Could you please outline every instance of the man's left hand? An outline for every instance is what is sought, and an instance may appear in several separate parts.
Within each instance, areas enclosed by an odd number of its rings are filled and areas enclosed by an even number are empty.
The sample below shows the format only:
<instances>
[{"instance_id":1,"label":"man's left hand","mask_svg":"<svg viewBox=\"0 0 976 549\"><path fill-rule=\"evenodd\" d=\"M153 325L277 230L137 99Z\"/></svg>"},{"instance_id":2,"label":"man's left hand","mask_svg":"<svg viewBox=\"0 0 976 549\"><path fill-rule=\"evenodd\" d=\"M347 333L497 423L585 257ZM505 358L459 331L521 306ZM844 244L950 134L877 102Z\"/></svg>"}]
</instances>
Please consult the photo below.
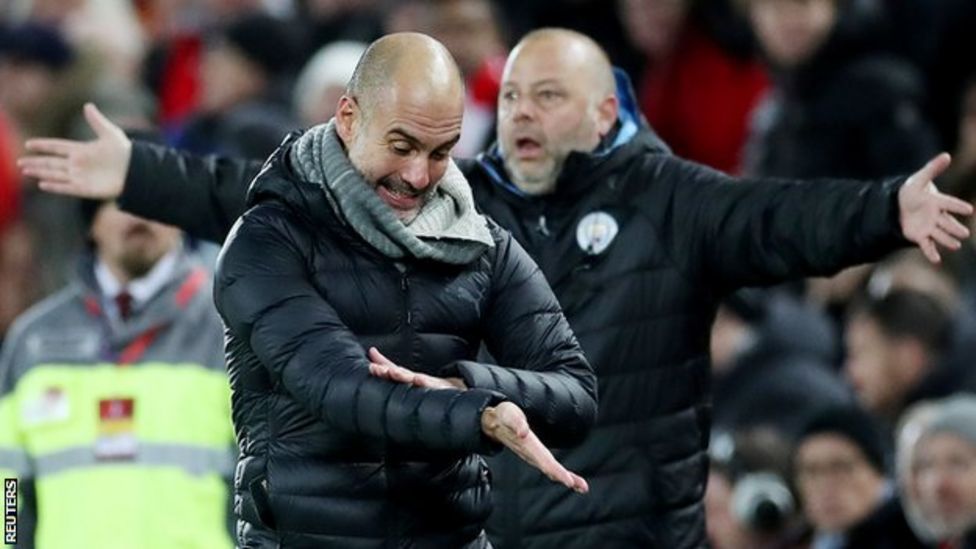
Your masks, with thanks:
<instances>
[{"instance_id":1,"label":"man's left hand","mask_svg":"<svg viewBox=\"0 0 976 549\"><path fill-rule=\"evenodd\" d=\"M396 382L432 389L456 389L467 390L466 386L461 378L441 378L409 370L394 363L378 351L375 347L370 347L368 355L371 361L370 372L374 376Z\"/></svg>"},{"instance_id":2,"label":"man's left hand","mask_svg":"<svg viewBox=\"0 0 976 549\"><path fill-rule=\"evenodd\" d=\"M955 215L969 216L973 213L973 205L954 197L941 193L936 187L933 180L947 169L951 162L949 154L941 153L912 175L901 188L898 194L901 228L905 238L917 244L927 258L933 263L939 263L941 259L938 249L941 246L953 251L961 248L961 241L969 237L970 233L967 227L958 220Z\"/></svg>"}]
</instances>

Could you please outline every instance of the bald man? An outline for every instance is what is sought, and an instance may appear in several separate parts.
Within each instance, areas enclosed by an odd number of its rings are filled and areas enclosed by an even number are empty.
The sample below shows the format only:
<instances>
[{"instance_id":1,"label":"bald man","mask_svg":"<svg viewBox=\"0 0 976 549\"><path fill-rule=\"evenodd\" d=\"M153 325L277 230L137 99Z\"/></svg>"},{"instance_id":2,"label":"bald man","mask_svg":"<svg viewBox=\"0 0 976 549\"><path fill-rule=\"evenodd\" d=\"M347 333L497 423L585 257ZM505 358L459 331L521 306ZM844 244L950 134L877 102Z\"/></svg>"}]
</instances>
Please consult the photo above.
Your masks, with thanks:
<instances>
[{"instance_id":1,"label":"bald man","mask_svg":"<svg viewBox=\"0 0 976 549\"><path fill-rule=\"evenodd\" d=\"M540 270L510 235L475 211L470 187L448 155L462 128L463 88L458 69L443 46L422 34L399 34L379 39L364 54L331 122L290 135L251 184L244 212L225 241L216 269L215 302L226 327L226 357L233 392L232 407L240 452L234 484L240 547L379 547L486 548L484 523L491 511L488 470L481 456L508 447L568 490L585 493L586 482L557 463L535 433L556 446L580 442L595 419L595 378ZM504 367L475 362L482 342ZM401 364L406 370L417 385L402 383Z\"/></svg>"},{"instance_id":2,"label":"bald man","mask_svg":"<svg viewBox=\"0 0 976 549\"><path fill-rule=\"evenodd\" d=\"M586 497L550 485L544 476L504 455L491 461L496 510L489 523L489 536L497 548L689 548L705 546L703 495L706 482L710 414L708 347L710 327L720 299L738 287L832 273L846 266L875 260L892 250L915 242L934 262L939 260L937 245L954 250L969 233L953 216L971 214L971 206L938 192L931 181L948 166L948 155L939 156L912 176L865 182L819 180L815 182L738 180L674 157L642 120L625 76L613 72L603 51L589 38L568 30L545 29L529 33L509 55L499 99L497 144L474 161L458 164L471 184L478 207L508 229L543 269L598 376L602 402L597 426L580 447L556 453L562 461L591 480ZM31 142L31 148L43 154L22 162L50 191L120 197L122 206L184 227L205 238L223 240L229 221L241 213L242 189L259 166L225 159L197 159L143 144L132 145L103 131L103 138L90 142ZM423 385L408 374L398 369L396 379Z\"/></svg>"}]
</instances>

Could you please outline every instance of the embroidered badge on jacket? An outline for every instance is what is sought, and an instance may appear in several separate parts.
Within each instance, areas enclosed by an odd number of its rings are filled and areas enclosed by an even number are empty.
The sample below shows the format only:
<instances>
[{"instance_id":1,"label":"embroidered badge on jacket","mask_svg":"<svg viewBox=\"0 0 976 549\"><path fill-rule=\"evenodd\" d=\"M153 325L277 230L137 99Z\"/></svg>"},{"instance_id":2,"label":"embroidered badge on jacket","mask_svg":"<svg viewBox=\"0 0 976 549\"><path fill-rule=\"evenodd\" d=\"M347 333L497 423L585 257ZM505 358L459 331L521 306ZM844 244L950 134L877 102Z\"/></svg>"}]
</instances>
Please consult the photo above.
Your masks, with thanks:
<instances>
[{"instance_id":1,"label":"embroidered badge on jacket","mask_svg":"<svg viewBox=\"0 0 976 549\"><path fill-rule=\"evenodd\" d=\"M600 211L596 211L588 214L581 219L576 231L577 241L581 249L588 254L597 255L605 251L616 236L619 230L618 222L610 214Z\"/></svg>"}]
</instances>

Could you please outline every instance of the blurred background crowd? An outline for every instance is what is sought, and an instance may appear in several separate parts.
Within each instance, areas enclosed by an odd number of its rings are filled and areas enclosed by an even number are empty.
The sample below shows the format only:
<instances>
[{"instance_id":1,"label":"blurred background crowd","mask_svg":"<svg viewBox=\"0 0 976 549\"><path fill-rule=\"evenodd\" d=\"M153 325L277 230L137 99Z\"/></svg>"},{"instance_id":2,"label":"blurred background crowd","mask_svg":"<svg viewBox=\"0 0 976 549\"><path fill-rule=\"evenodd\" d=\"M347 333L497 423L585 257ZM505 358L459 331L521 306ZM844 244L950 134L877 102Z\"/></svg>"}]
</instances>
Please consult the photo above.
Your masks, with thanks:
<instances>
[{"instance_id":1,"label":"blurred background crowd","mask_svg":"<svg viewBox=\"0 0 976 549\"><path fill-rule=\"evenodd\" d=\"M874 178L912 172L940 149L953 152L954 162L941 187L972 202L976 197L976 2L968 0L123 0L6 0L0 4L0 339L16 316L69 281L87 236L76 200L41 193L15 169L25 139L38 136L89 137L80 106L93 100L110 118L129 128L157 128L169 144L198 153L265 158L288 131L327 121L366 43L388 32L416 30L438 37L455 56L467 81L467 103L458 156L474 156L493 142L496 98L507 51L525 31L544 26L572 27L595 38L631 77L645 118L677 154L732 174L811 178L824 177ZM935 267L914 250L825 279L736 293L721 308L713 332L714 403L713 468L707 492L709 533L715 547L976 547L976 395L976 251L976 239Z\"/></svg>"}]
</instances>

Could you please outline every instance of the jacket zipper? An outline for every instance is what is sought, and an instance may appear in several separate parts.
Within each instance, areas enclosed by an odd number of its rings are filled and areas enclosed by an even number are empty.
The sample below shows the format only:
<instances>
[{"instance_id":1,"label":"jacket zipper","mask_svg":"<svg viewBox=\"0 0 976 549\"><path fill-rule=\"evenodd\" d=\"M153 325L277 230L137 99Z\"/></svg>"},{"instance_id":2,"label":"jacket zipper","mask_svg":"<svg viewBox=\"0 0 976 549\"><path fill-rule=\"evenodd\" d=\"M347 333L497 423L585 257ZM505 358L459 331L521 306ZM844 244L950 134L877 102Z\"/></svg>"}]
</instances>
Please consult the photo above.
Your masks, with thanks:
<instances>
[{"instance_id":1,"label":"jacket zipper","mask_svg":"<svg viewBox=\"0 0 976 549\"><path fill-rule=\"evenodd\" d=\"M551 236L551 233L548 228L545 214L540 214L537 224L536 230L542 235L547 238Z\"/></svg>"},{"instance_id":2,"label":"jacket zipper","mask_svg":"<svg viewBox=\"0 0 976 549\"><path fill-rule=\"evenodd\" d=\"M412 325L412 315L410 309L408 267L402 263L395 263L395 267L400 275L400 288L403 331L401 338L401 355L404 361L398 365L408 368L414 368L411 358L411 343L413 335ZM408 523L407 517L401 511L397 511L392 521L392 535L388 535L385 546L391 549L400 549L406 546L401 537L406 530Z\"/></svg>"},{"instance_id":3,"label":"jacket zipper","mask_svg":"<svg viewBox=\"0 0 976 549\"><path fill-rule=\"evenodd\" d=\"M409 292L410 286L409 281L408 270L405 266L401 272L400 283L402 301L404 329L403 340L403 355L404 359L407 363L401 365L408 368L413 368L411 342L413 337L412 316Z\"/></svg>"}]
</instances>

